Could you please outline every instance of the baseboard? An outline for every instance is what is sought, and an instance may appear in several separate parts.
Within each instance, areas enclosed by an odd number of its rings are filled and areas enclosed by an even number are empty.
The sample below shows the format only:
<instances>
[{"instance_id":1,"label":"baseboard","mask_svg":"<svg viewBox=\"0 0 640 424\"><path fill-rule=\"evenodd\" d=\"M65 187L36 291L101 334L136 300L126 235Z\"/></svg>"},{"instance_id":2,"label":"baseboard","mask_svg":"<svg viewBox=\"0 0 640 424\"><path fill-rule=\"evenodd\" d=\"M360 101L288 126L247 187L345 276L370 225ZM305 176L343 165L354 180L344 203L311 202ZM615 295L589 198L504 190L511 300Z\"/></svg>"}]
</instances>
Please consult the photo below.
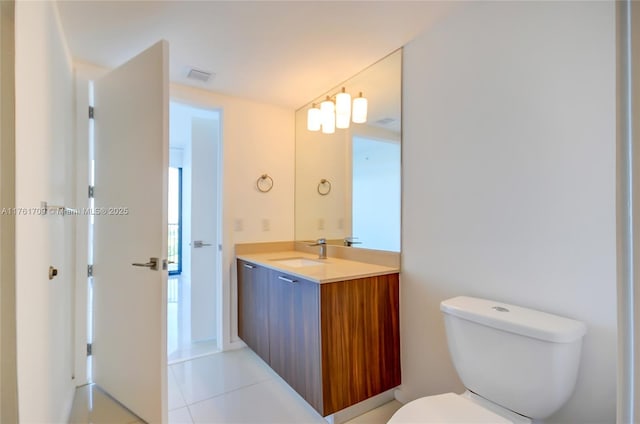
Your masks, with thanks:
<instances>
[{"instance_id":1,"label":"baseboard","mask_svg":"<svg viewBox=\"0 0 640 424\"><path fill-rule=\"evenodd\" d=\"M399 402L403 404L404 404L408 403L411 399L409 397L406 393L406 391L401 388L395 388L393 394L395 399Z\"/></svg>"},{"instance_id":2,"label":"baseboard","mask_svg":"<svg viewBox=\"0 0 640 424\"><path fill-rule=\"evenodd\" d=\"M227 343L222 347L222 351L227 351L241 349L248 346L241 340L235 340L237 341L232 341Z\"/></svg>"},{"instance_id":3,"label":"baseboard","mask_svg":"<svg viewBox=\"0 0 640 424\"><path fill-rule=\"evenodd\" d=\"M389 390L379 394L356 404L325 417L326 421L330 424L342 424L356 417L366 413L387 403L394 400L394 389Z\"/></svg>"}]
</instances>

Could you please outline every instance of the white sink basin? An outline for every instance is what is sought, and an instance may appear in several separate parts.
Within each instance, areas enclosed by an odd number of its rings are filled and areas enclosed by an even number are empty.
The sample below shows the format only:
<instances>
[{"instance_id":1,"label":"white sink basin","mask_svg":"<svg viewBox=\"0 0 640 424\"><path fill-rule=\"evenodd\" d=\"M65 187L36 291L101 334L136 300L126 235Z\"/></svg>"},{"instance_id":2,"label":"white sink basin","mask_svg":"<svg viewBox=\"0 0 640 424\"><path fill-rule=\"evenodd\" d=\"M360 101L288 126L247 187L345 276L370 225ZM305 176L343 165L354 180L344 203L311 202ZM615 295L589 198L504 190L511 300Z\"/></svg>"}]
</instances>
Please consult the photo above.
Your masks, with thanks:
<instances>
[{"instance_id":1,"label":"white sink basin","mask_svg":"<svg viewBox=\"0 0 640 424\"><path fill-rule=\"evenodd\" d=\"M295 268L313 266L324 265L324 262L322 262L306 258L300 257L291 258L273 259L272 261L284 266L295 267Z\"/></svg>"}]
</instances>

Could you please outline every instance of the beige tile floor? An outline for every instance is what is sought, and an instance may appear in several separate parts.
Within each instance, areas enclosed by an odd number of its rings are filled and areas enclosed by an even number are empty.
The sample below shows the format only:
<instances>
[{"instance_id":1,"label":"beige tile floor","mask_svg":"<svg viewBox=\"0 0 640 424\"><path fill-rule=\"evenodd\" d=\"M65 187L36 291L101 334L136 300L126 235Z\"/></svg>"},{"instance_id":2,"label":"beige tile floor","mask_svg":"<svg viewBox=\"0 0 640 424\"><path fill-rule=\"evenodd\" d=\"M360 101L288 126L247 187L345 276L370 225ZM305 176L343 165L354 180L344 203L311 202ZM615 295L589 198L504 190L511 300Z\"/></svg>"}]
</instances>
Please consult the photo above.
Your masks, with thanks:
<instances>
[{"instance_id":1,"label":"beige tile floor","mask_svg":"<svg viewBox=\"0 0 640 424\"><path fill-rule=\"evenodd\" d=\"M89 423L103 424L110 423L123 423L121 424L143 423L137 417L106 394L95 385L86 385L76 389L72 410L69 419L69 423L76 423L80 424Z\"/></svg>"},{"instance_id":2,"label":"beige tile floor","mask_svg":"<svg viewBox=\"0 0 640 424\"><path fill-rule=\"evenodd\" d=\"M170 365L168 369L168 389L169 423L243 423L247 424L270 423L326 424L325 420L248 348L234 351L222 352ZM141 421L94 385L78 387L70 419L70 423L119 424L137 423ZM393 413L402 405L398 401L393 401L352 420L348 424L385 424Z\"/></svg>"}]
</instances>

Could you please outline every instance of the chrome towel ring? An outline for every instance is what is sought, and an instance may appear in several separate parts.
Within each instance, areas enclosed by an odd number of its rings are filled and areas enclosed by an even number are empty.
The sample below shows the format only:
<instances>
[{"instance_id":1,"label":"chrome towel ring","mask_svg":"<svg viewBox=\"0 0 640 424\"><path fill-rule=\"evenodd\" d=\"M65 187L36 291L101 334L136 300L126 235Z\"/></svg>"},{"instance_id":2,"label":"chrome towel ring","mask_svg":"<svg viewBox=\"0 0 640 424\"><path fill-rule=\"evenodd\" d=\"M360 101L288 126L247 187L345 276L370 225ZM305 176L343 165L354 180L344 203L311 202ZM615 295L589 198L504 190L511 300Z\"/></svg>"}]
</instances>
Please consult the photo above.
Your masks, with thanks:
<instances>
[{"instance_id":1,"label":"chrome towel ring","mask_svg":"<svg viewBox=\"0 0 640 424\"><path fill-rule=\"evenodd\" d=\"M326 179L321 179L317 187L317 190L320 195L325 196L329 194L331 190L332 187L330 181Z\"/></svg>"},{"instance_id":2,"label":"chrome towel ring","mask_svg":"<svg viewBox=\"0 0 640 424\"><path fill-rule=\"evenodd\" d=\"M270 191L273 187L274 182L273 181L272 177L271 177L267 174L263 174L257 179L256 184L257 189L261 192L265 193Z\"/></svg>"}]
</instances>

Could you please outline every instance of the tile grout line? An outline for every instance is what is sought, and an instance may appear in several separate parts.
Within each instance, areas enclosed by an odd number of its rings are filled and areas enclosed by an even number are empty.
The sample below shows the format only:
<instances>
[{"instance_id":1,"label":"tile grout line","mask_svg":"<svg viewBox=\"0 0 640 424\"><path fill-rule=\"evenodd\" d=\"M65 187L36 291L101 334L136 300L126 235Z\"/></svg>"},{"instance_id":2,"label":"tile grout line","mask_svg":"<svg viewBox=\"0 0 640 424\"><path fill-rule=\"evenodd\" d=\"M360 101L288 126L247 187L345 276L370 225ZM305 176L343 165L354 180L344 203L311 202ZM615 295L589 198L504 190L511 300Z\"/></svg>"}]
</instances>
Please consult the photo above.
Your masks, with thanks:
<instances>
[{"instance_id":1,"label":"tile grout line","mask_svg":"<svg viewBox=\"0 0 640 424\"><path fill-rule=\"evenodd\" d=\"M186 407L188 404L183 392L178 381L177 377L171 366L168 366L168 371L172 374L174 382L175 382L179 393ZM180 408L176 408L173 410L175 410Z\"/></svg>"},{"instance_id":2,"label":"tile grout line","mask_svg":"<svg viewBox=\"0 0 640 424\"><path fill-rule=\"evenodd\" d=\"M179 390L185 402L185 406L193 405L202 402L245 388L271 380L275 380L278 375L265 363L263 364L266 372L269 376L251 383L243 385L234 389L225 391L212 396L190 402L188 400L181 388L180 382L177 376L177 371L173 370L173 368L183 365L187 362L198 361L204 357L198 357L175 364L168 365L168 366L174 374L175 380L178 385ZM225 353L223 350L209 355L203 355L206 357ZM227 352L230 353L240 353L243 349L238 349ZM263 361L256 356L254 357L260 361Z\"/></svg>"},{"instance_id":3,"label":"tile grout line","mask_svg":"<svg viewBox=\"0 0 640 424\"><path fill-rule=\"evenodd\" d=\"M193 403L187 403L187 407L188 407L207 401L226 395L244 389L261 384L274 379L273 376L265 379L257 381L253 383L242 386L207 398L192 402Z\"/></svg>"},{"instance_id":4,"label":"tile grout line","mask_svg":"<svg viewBox=\"0 0 640 424\"><path fill-rule=\"evenodd\" d=\"M193 415L189 407L189 405L186 405L186 408L188 413L191 420L191 423L194 424L195 424L195 419L194 421Z\"/></svg>"},{"instance_id":5,"label":"tile grout line","mask_svg":"<svg viewBox=\"0 0 640 424\"><path fill-rule=\"evenodd\" d=\"M205 357L214 355L220 353L224 352L223 351L219 349L215 349L217 350L209 352L196 354L194 356L187 358L180 358L168 361L168 366L171 366L180 364Z\"/></svg>"}]
</instances>

